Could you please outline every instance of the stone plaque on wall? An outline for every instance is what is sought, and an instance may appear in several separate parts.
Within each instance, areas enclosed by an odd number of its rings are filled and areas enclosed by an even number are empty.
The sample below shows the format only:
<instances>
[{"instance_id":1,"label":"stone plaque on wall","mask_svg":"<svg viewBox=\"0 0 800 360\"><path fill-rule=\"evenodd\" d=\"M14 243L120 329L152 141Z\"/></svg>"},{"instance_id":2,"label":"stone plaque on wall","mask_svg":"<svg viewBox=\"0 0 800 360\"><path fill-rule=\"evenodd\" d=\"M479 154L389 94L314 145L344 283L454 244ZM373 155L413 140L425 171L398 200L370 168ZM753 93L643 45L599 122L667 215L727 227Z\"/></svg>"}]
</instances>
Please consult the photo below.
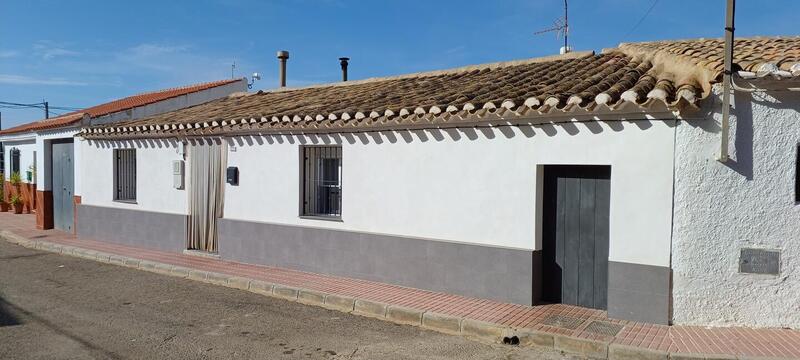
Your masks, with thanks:
<instances>
[{"instance_id":1,"label":"stone plaque on wall","mask_svg":"<svg viewBox=\"0 0 800 360\"><path fill-rule=\"evenodd\" d=\"M749 248L742 248L740 253L739 268L739 273L778 275L780 272L780 251L776 250Z\"/></svg>"}]
</instances>

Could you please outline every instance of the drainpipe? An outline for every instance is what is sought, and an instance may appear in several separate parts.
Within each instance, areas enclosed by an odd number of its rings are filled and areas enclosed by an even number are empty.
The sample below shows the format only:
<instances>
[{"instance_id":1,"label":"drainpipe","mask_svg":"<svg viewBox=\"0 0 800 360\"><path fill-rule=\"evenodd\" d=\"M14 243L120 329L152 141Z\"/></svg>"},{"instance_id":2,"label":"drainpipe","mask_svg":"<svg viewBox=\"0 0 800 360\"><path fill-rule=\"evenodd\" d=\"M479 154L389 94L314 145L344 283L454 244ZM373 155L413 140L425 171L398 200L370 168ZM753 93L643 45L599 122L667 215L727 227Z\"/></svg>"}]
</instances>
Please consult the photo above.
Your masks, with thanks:
<instances>
[{"instance_id":1,"label":"drainpipe","mask_svg":"<svg viewBox=\"0 0 800 360\"><path fill-rule=\"evenodd\" d=\"M280 62L279 71L279 75L280 87L286 87L286 64L289 57L289 51L277 51L277 57Z\"/></svg>"},{"instance_id":2,"label":"drainpipe","mask_svg":"<svg viewBox=\"0 0 800 360\"><path fill-rule=\"evenodd\" d=\"M342 73L342 81L344 82L348 81L348 61L351 60L347 57L341 57L340 59L339 57Z\"/></svg>"},{"instance_id":3,"label":"drainpipe","mask_svg":"<svg viewBox=\"0 0 800 360\"><path fill-rule=\"evenodd\" d=\"M733 53L735 6L735 0L727 0L724 51L723 93L723 103L721 125L721 133L720 156L718 160L724 163L729 159L729 125L731 94L731 84Z\"/></svg>"}]
</instances>

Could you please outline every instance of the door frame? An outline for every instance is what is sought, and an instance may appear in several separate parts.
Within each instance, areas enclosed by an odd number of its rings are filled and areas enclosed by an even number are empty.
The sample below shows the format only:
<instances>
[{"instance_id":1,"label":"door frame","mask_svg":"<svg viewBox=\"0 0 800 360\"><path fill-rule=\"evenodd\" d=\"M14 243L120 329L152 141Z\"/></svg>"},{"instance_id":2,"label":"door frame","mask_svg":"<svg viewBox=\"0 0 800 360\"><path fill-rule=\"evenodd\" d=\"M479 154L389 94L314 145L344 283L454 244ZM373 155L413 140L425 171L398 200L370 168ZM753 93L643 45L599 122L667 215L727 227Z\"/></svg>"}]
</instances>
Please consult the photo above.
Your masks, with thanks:
<instances>
[{"instance_id":1,"label":"door frame","mask_svg":"<svg viewBox=\"0 0 800 360\"><path fill-rule=\"evenodd\" d=\"M57 228L56 223L57 214L56 211L56 202L55 198L56 194L55 171L56 162L54 156L55 154L53 150L54 145L72 143L72 152L71 156L73 168L72 175L72 196L70 196L69 203L72 208L72 233L75 233L76 228L75 203L75 171L77 170L75 164L75 141L71 138L62 138L60 139L56 139L48 140L47 146L49 151L49 166L46 167L49 172L49 174L44 175L49 178L50 189L52 196L52 201L46 202L42 205L46 206L45 212L52 214L53 228L63 231L65 230Z\"/></svg>"},{"instance_id":2,"label":"door frame","mask_svg":"<svg viewBox=\"0 0 800 360\"><path fill-rule=\"evenodd\" d=\"M611 184L612 166L608 164L580 164L568 163L556 164L537 164L536 169L536 191L535 204L536 208L535 235L535 244L532 264L533 274L532 278L533 284L532 292L533 296L532 303L537 304L553 303L552 289L548 289L548 283L553 280L545 272L547 268L548 254L546 247L547 237L549 236L547 223L553 215L548 212L555 212L554 196L546 194L547 187L545 183L551 181L549 176L570 171L577 172L589 178L609 179L609 218L611 203ZM609 235L606 252L608 255L610 248L611 240ZM606 262L610 261L607 254ZM608 224L610 232L610 218ZM559 300L562 294L558 294ZM600 174L596 177L590 176ZM609 267L606 266L606 273ZM606 282L609 280L606 275Z\"/></svg>"}]
</instances>

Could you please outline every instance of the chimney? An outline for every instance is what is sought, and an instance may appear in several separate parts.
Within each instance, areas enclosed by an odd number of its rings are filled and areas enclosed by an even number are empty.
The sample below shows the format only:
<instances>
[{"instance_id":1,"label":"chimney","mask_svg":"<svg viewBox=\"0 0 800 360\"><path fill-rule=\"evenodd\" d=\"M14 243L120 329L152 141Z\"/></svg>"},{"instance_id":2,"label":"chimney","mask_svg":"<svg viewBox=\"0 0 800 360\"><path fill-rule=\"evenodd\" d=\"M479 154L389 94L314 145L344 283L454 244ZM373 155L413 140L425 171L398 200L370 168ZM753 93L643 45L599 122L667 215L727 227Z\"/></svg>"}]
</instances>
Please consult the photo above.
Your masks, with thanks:
<instances>
[{"instance_id":1,"label":"chimney","mask_svg":"<svg viewBox=\"0 0 800 360\"><path fill-rule=\"evenodd\" d=\"M342 71L342 81L344 82L348 81L348 61L351 60L347 57L342 57L340 58L339 58Z\"/></svg>"},{"instance_id":2,"label":"chimney","mask_svg":"<svg viewBox=\"0 0 800 360\"><path fill-rule=\"evenodd\" d=\"M286 87L286 63L289 57L289 51L277 51L277 57L280 61L279 74L280 87Z\"/></svg>"}]
</instances>

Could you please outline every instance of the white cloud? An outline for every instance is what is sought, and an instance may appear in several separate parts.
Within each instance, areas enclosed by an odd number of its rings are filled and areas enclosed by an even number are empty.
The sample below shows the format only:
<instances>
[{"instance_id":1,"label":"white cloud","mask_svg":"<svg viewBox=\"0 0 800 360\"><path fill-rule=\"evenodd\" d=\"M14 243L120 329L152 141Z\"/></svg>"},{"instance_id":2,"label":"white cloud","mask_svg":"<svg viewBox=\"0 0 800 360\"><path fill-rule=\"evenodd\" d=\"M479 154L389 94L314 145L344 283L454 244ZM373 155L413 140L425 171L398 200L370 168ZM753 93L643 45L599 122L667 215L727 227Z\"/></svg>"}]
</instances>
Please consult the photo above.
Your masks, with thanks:
<instances>
[{"instance_id":1,"label":"white cloud","mask_svg":"<svg viewBox=\"0 0 800 360\"><path fill-rule=\"evenodd\" d=\"M67 49L64 45L45 40L35 43L33 46L34 53L39 56L45 60L49 60L53 59L57 57L74 56L80 55L80 52Z\"/></svg>"},{"instance_id":2,"label":"white cloud","mask_svg":"<svg viewBox=\"0 0 800 360\"><path fill-rule=\"evenodd\" d=\"M18 51L10 50L3 50L1 51L0 52L0 58L10 58L15 57L19 55L19 53Z\"/></svg>"},{"instance_id":3,"label":"white cloud","mask_svg":"<svg viewBox=\"0 0 800 360\"><path fill-rule=\"evenodd\" d=\"M68 80L61 78L36 78L22 75L0 74L0 83L4 84L25 85L45 85L68 86L84 86L88 85L87 83Z\"/></svg>"}]
</instances>

